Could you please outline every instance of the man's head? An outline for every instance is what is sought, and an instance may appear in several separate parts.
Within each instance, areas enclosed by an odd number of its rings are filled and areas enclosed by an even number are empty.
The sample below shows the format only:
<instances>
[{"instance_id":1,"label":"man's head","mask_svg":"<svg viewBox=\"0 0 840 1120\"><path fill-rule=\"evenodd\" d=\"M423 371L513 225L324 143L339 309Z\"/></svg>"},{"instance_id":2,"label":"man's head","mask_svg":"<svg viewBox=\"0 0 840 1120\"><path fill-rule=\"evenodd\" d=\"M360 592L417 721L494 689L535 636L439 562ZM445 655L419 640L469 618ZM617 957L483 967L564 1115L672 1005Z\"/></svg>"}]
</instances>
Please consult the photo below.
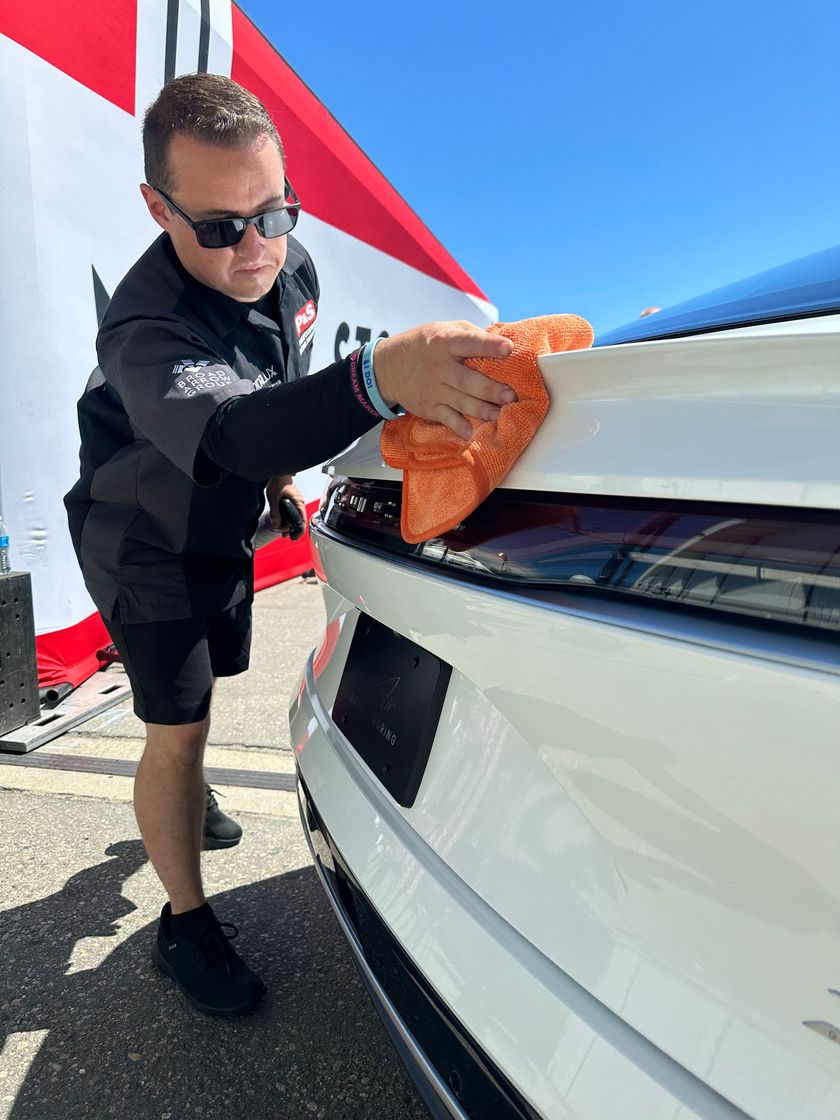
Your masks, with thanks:
<instances>
[{"instance_id":1,"label":"man's head","mask_svg":"<svg viewBox=\"0 0 840 1120\"><path fill-rule=\"evenodd\" d=\"M225 217L249 217L284 206L284 153L275 126L261 102L247 90L222 75L196 74L178 77L165 86L145 115L143 137L147 183L140 187L152 217L167 232L184 267L199 281L240 301L254 301L270 289L286 259L286 236L262 237L257 226L249 225L239 243L223 248L202 247L185 217L195 222ZM168 198L182 215L171 207Z\"/></svg>"}]
</instances>

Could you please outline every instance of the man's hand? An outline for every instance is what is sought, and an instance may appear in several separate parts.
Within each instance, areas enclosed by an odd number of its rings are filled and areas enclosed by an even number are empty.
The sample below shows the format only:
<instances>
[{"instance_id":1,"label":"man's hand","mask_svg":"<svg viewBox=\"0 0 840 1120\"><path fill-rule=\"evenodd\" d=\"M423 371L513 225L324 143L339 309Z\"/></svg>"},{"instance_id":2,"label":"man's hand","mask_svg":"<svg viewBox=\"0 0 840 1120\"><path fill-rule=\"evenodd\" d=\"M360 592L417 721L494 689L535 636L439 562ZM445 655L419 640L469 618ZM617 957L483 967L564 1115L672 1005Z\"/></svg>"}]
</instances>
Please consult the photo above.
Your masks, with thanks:
<instances>
[{"instance_id":1,"label":"man's hand","mask_svg":"<svg viewBox=\"0 0 840 1120\"><path fill-rule=\"evenodd\" d=\"M266 486L265 492L270 512L272 528L283 536L290 536L290 527L281 517L278 507L281 498L290 498L295 503L300 512L304 525L307 524L306 504L302 494L294 483L294 478L290 475L272 477Z\"/></svg>"},{"instance_id":2,"label":"man's hand","mask_svg":"<svg viewBox=\"0 0 840 1120\"><path fill-rule=\"evenodd\" d=\"M481 357L504 360L510 353L513 347L509 339L493 334L465 321L426 324L384 339L377 346L374 359L376 379L381 394L388 406L400 405L408 412L428 420L442 423L466 440L473 433L467 415L482 420L496 420L502 405L515 401L517 395L511 388L465 366L463 359Z\"/></svg>"}]
</instances>

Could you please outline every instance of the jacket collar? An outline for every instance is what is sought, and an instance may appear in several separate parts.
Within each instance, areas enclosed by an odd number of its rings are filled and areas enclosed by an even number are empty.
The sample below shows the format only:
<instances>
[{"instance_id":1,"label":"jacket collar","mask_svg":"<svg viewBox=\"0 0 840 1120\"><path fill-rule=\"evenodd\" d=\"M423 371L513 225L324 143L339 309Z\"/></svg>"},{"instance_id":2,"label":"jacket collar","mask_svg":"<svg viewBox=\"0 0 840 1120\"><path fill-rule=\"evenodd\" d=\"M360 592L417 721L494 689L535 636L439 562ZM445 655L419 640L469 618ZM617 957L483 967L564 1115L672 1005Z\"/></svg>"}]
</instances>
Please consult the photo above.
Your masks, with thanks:
<instances>
[{"instance_id":1,"label":"jacket collar","mask_svg":"<svg viewBox=\"0 0 840 1120\"><path fill-rule=\"evenodd\" d=\"M172 266L177 273L183 285L182 299L191 312L190 317L207 324L218 337L225 338L251 315L259 321L265 321L255 309L253 304L237 301L200 282L187 271L179 259L169 236L163 233L164 250ZM281 294L285 286L285 263L277 281Z\"/></svg>"}]
</instances>

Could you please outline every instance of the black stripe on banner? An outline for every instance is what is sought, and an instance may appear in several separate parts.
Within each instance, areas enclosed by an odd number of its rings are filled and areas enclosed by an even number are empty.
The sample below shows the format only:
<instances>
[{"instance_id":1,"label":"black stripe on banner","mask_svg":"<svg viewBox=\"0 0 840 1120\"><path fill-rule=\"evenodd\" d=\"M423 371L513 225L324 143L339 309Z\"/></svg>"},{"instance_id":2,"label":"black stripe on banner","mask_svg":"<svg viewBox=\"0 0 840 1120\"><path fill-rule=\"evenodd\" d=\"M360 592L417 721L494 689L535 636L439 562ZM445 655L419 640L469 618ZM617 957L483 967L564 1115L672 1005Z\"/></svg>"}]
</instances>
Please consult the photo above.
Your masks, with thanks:
<instances>
[{"instance_id":1,"label":"black stripe on banner","mask_svg":"<svg viewBox=\"0 0 840 1120\"><path fill-rule=\"evenodd\" d=\"M198 73L206 73L208 68L209 54L209 47L211 27L210 18L210 0L201 0L200 10L201 12L201 24L199 44L198 67Z\"/></svg>"},{"instance_id":2,"label":"black stripe on banner","mask_svg":"<svg viewBox=\"0 0 840 1120\"><path fill-rule=\"evenodd\" d=\"M110 297L105 287L94 266L92 265L92 274L96 313L97 323L100 326L108 307L110 301Z\"/></svg>"},{"instance_id":3,"label":"black stripe on banner","mask_svg":"<svg viewBox=\"0 0 840 1120\"><path fill-rule=\"evenodd\" d=\"M167 23L165 53L165 67L164 84L169 82L175 76L179 9L179 0L168 0L167 11Z\"/></svg>"}]
</instances>

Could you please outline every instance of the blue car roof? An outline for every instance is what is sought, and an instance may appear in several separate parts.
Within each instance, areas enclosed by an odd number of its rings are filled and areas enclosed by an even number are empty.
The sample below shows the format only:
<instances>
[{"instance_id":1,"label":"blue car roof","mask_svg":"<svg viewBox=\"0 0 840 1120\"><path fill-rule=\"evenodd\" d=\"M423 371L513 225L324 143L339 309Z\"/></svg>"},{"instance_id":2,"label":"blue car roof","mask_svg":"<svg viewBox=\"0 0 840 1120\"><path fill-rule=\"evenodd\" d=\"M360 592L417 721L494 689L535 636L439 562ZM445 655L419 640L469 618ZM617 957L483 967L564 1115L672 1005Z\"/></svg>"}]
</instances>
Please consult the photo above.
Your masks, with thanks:
<instances>
[{"instance_id":1,"label":"blue car roof","mask_svg":"<svg viewBox=\"0 0 840 1120\"><path fill-rule=\"evenodd\" d=\"M598 336L593 345L606 346L629 342L659 339L725 328L840 311L840 246L836 246L757 274L706 294L651 314Z\"/></svg>"}]
</instances>

